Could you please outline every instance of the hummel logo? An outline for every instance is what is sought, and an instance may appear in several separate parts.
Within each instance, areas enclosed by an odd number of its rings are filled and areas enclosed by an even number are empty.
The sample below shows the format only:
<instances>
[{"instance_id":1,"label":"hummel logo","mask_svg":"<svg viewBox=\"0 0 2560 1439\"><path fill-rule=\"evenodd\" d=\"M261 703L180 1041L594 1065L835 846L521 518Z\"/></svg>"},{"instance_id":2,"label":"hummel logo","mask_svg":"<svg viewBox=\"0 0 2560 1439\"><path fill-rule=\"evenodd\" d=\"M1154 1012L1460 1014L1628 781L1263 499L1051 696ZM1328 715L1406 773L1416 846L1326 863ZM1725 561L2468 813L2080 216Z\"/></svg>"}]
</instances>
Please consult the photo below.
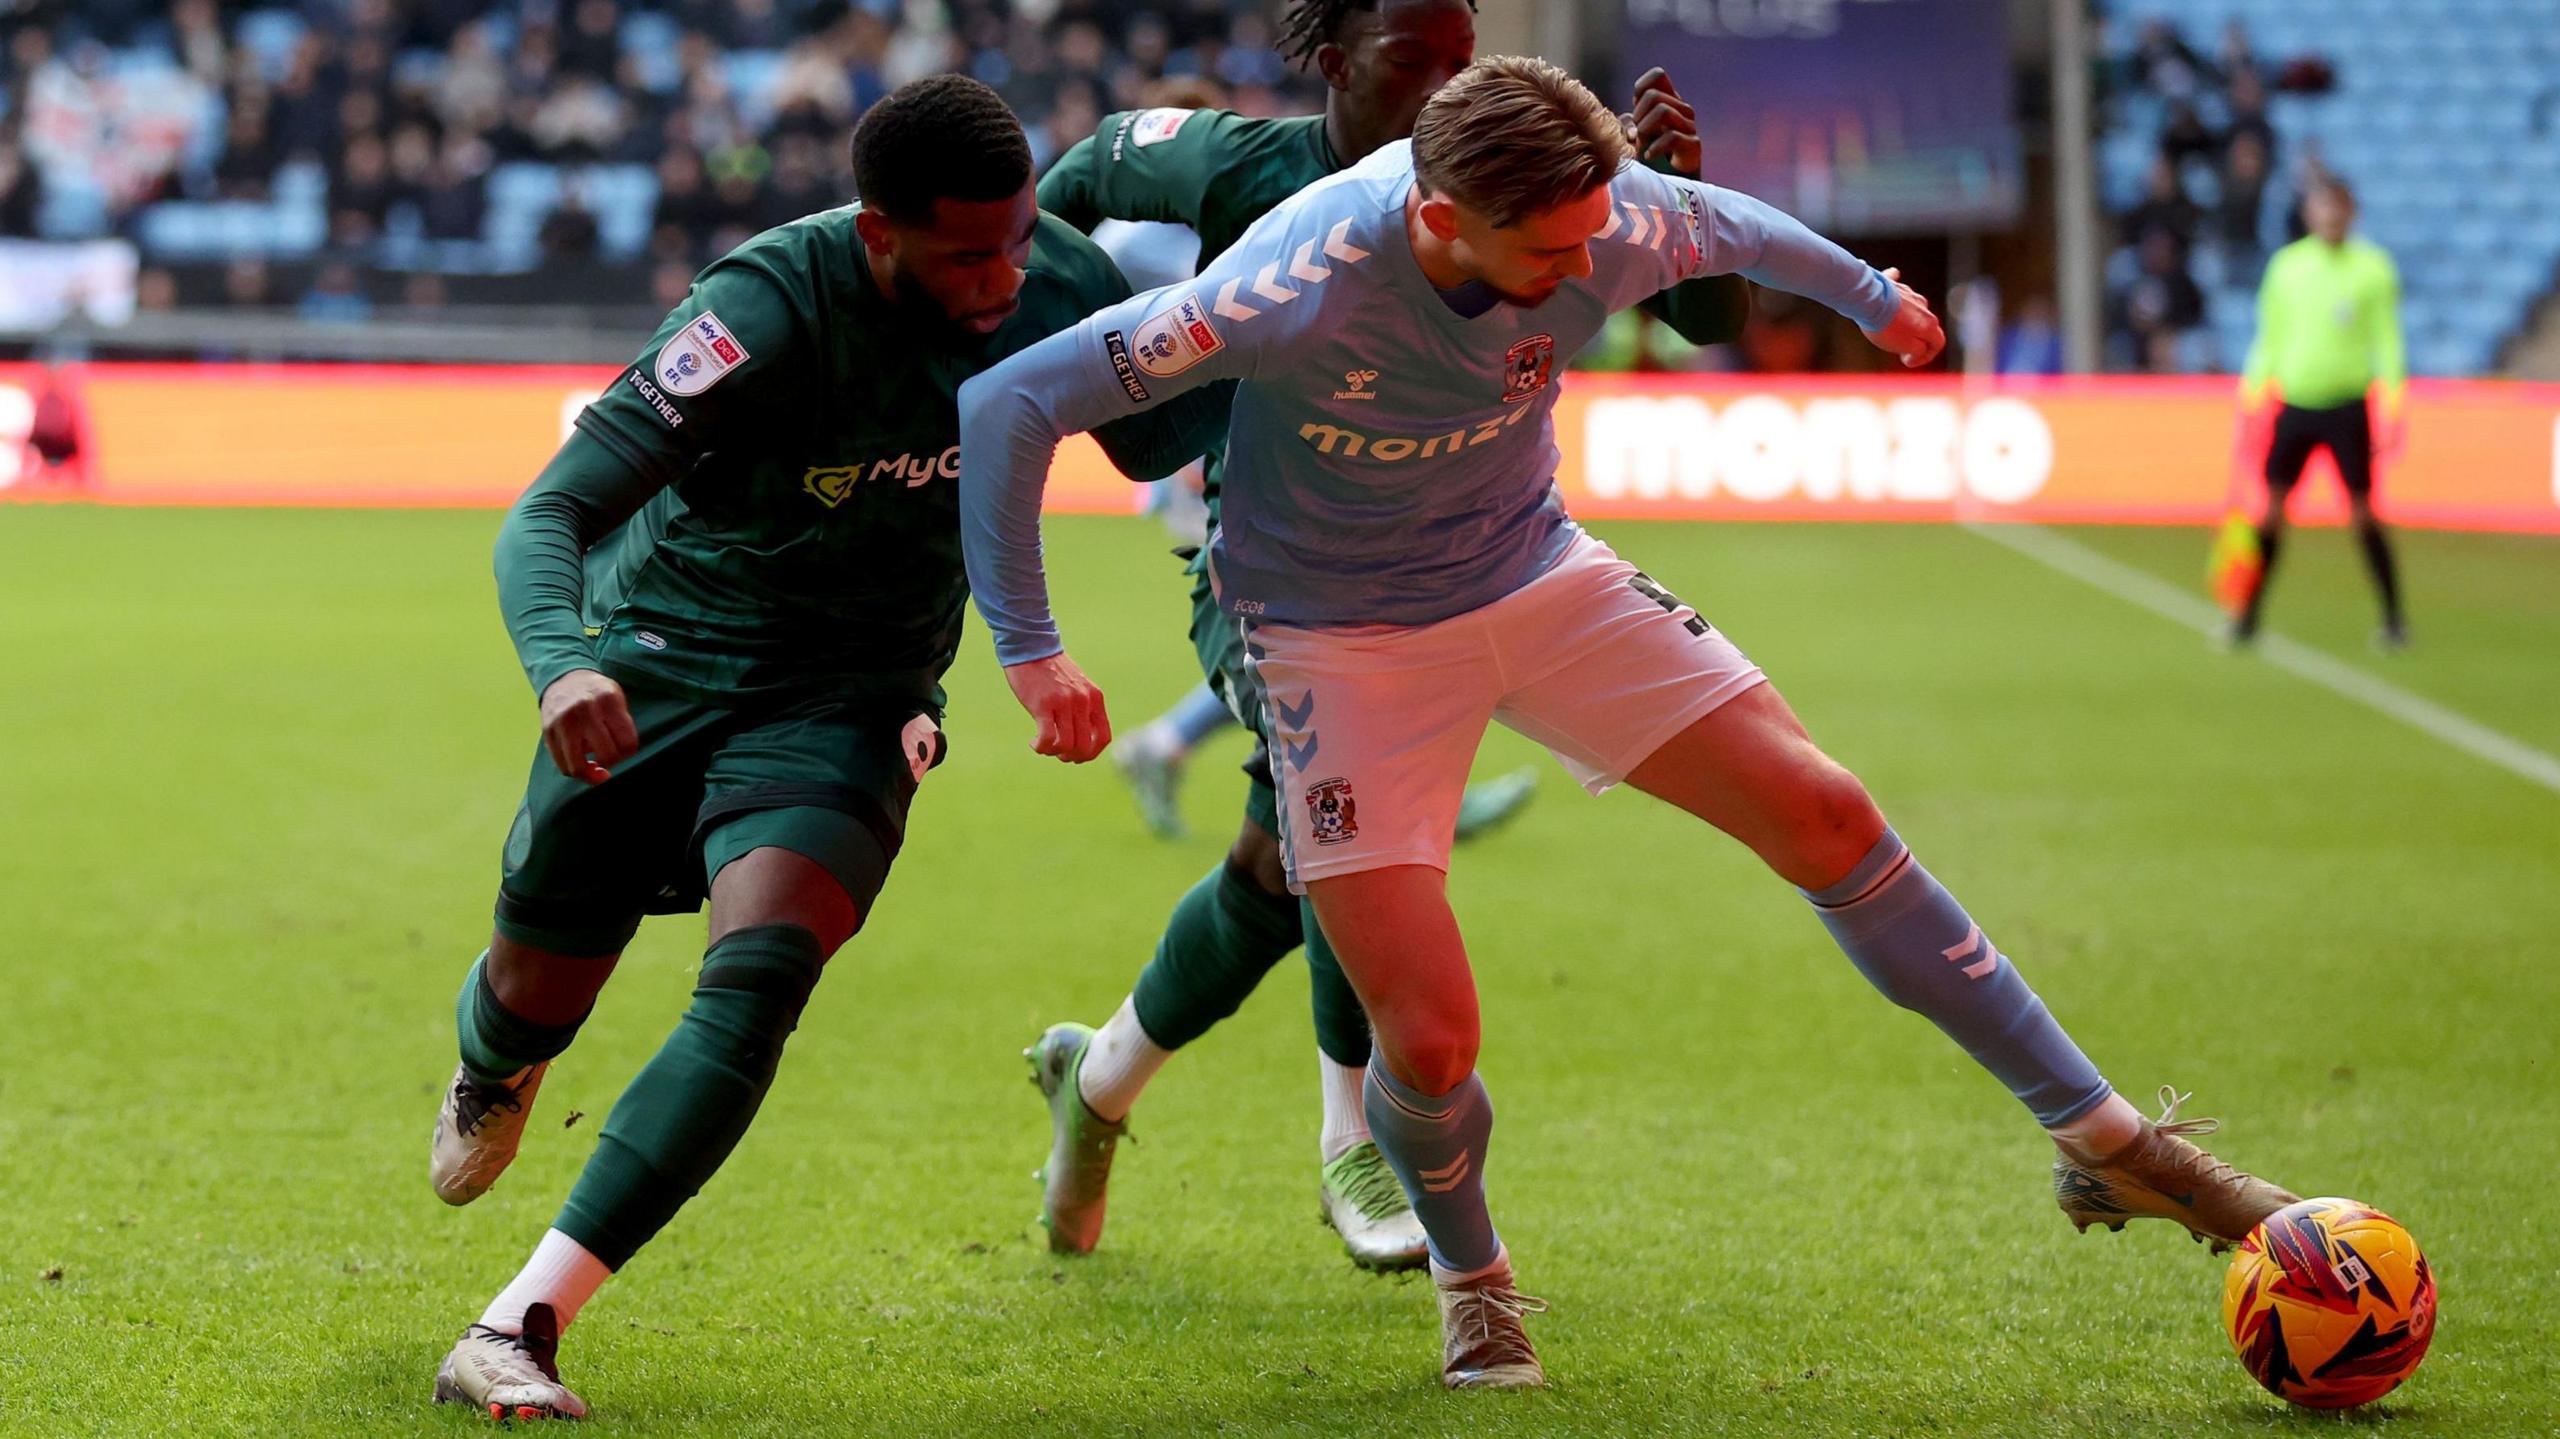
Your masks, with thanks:
<instances>
[{"instance_id":1,"label":"hummel logo","mask_svg":"<svg viewBox=\"0 0 2560 1439\"><path fill-rule=\"evenodd\" d=\"M1344 373L1344 380L1347 388L1334 392L1333 398L1338 401L1365 401L1377 399L1376 393L1365 388L1381 378L1376 369L1355 369Z\"/></svg>"},{"instance_id":2,"label":"hummel logo","mask_svg":"<svg viewBox=\"0 0 2560 1439\"><path fill-rule=\"evenodd\" d=\"M1970 964L1965 964L1962 971L1968 978L1979 979L1991 973L1998 965L2000 954L1987 942L1977 923L1971 925L1965 939L1957 945L1946 948L1941 952L1949 963L1959 963L1979 951L1984 957Z\"/></svg>"},{"instance_id":3,"label":"hummel logo","mask_svg":"<svg viewBox=\"0 0 2560 1439\"><path fill-rule=\"evenodd\" d=\"M1423 1182L1423 1188L1429 1193L1449 1193L1464 1182L1471 1172L1471 1155L1463 1150L1456 1159L1441 1169L1419 1171L1419 1177Z\"/></svg>"}]
</instances>

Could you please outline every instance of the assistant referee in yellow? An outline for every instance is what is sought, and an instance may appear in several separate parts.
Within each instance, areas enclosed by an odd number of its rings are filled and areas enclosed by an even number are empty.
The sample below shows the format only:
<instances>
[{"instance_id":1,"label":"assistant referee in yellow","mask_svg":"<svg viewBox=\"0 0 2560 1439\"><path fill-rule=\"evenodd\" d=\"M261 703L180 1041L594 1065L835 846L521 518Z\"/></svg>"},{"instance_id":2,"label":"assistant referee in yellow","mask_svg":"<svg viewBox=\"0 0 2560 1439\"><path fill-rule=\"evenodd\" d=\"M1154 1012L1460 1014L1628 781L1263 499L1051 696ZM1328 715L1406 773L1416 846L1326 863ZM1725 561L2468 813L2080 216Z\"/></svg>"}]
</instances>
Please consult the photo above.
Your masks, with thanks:
<instances>
[{"instance_id":1,"label":"assistant referee in yellow","mask_svg":"<svg viewBox=\"0 0 2560 1439\"><path fill-rule=\"evenodd\" d=\"M2406 371L2396 268L2385 250L2349 233L2355 217L2354 195L2343 182L2324 178L2306 195L2305 217L2310 233L2271 256L2258 298L2258 331L2244 368L2241 405L2254 417L2277 404L2263 470L2269 495L2259 533L2259 576L2231 633L2243 645L2254 638L2286 529L2285 504L2314 451L2328 449L2341 475L2359 542L2381 600L2383 622L2375 643L2386 650L2405 646L2406 634L2392 547L2371 506L2376 451L2388 457L2400 447Z\"/></svg>"}]
</instances>

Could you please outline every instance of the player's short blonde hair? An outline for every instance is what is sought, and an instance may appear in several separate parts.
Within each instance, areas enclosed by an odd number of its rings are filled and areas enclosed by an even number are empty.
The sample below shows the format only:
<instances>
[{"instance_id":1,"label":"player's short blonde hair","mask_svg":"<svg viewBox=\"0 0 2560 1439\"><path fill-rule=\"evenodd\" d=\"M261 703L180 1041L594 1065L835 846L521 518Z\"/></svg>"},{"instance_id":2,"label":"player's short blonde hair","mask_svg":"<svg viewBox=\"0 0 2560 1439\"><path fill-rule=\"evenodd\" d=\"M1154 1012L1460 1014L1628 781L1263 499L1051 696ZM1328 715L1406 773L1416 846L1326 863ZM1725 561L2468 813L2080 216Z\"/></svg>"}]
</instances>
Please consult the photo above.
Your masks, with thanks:
<instances>
[{"instance_id":1,"label":"player's short blonde hair","mask_svg":"<svg viewBox=\"0 0 2560 1439\"><path fill-rule=\"evenodd\" d=\"M1556 66L1536 57L1495 56L1479 59L1438 91L1422 108L1413 137L1414 166L1420 185L1486 217L1496 227L1507 227L1525 216L1571 201L1608 182L1633 151L1622 121L1589 90Z\"/></svg>"}]
</instances>

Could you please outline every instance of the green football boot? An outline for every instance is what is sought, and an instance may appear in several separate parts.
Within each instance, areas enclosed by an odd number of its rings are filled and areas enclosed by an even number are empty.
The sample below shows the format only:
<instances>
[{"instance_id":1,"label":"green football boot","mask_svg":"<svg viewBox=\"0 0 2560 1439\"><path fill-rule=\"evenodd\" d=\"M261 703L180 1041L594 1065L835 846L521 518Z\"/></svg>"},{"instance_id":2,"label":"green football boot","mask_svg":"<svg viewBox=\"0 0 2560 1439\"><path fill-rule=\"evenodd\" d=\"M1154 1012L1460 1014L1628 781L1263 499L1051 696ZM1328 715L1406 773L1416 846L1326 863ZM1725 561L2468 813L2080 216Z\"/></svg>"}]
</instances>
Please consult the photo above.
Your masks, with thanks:
<instances>
[{"instance_id":1,"label":"green football boot","mask_svg":"<svg viewBox=\"0 0 2560 1439\"><path fill-rule=\"evenodd\" d=\"M1454 832L1456 842L1464 843L1481 836L1506 823L1527 806L1535 790L1536 772L1525 768L1494 779L1470 785L1465 789Z\"/></svg>"},{"instance_id":2,"label":"green football boot","mask_svg":"<svg viewBox=\"0 0 2560 1439\"><path fill-rule=\"evenodd\" d=\"M1351 1259L1360 1267L1384 1273L1419 1268L1428 1262L1427 1237L1400 1184L1374 1141L1363 1141L1322 1167L1320 1190L1323 1220L1338 1232Z\"/></svg>"},{"instance_id":3,"label":"green football boot","mask_svg":"<svg viewBox=\"0 0 2560 1439\"><path fill-rule=\"evenodd\" d=\"M1042 1220L1052 1252L1075 1254L1090 1253L1098 1243L1104 1223L1108 1179L1116 1142L1127 1132L1125 1122L1107 1122L1096 1116L1081 1098L1077 1077L1096 1032L1088 1025L1070 1022L1050 1026L1024 1054L1033 1069L1032 1078L1049 1105L1054 1140L1048 1162L1034 1177L1044 1181Z\"/></svg>"},{"instance_id":4,"label":"green football boot","mask_svg":"<svg viewBox=\"0 0 2560 1439\"><path fill-rule=\"evenodd\" d=\"M1179 793L1184 761L1180 755L1147 743L1143 736L1135 736L1112 751L1115 766L1130 787L1145 826L1160 840L1181 840L1189 836L1179 805Z\"/></svg>"}]
</instances>

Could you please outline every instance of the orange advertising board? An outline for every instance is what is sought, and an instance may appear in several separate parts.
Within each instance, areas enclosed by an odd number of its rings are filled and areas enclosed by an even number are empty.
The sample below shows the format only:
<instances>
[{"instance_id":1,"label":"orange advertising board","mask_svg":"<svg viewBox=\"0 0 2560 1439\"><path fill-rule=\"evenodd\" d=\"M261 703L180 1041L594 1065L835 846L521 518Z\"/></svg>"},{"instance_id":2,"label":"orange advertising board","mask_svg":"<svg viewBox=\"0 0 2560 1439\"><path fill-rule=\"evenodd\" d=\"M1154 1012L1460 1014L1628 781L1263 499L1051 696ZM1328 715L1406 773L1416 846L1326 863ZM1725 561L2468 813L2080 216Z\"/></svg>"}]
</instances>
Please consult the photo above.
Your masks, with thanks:
<instances>
[{"instance_id":1,"label":"orange advertising board","mask_svg":"<svg viewBox=\"0 0 2560 1439\"><path fill-rule=\"evenodd\" d=\"M2077 378L1979 383L1940 377L1575 376L1565 382L1556 412L1561 484L1575 513L1600 518L2206 523L2220 515L2232 490L2234 418L2230 383L2219 379ZM621 372L582 367L98 366L0 366L0 497L88 499L117 504L503 506L554 452L577 409ZM2423 380L2411 385L2407 450L2384 469L2381 506L2391 520L2424 527L2560 533L2560 386ZM1048 491L1054 511L1127 512L1135 493L1081 437L1062 452ZM22 444L49 385L76 398L86 450L78 471L43 472ZM2295 502L2297 519L2335 520L2342 508L2324 460Z\"/></svg>"}]
</instances>

